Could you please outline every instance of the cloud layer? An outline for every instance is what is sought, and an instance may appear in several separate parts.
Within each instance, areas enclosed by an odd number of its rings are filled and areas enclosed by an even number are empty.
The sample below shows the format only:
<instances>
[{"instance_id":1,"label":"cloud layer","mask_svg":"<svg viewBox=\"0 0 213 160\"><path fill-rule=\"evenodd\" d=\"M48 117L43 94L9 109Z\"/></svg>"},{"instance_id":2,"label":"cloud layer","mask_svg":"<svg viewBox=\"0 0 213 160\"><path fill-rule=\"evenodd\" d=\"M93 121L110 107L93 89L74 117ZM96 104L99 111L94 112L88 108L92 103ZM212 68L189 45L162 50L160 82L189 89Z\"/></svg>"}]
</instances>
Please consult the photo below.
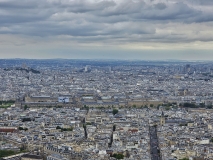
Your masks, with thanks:
<instances>
[{"instance_id":1,"label":"cloud layer","mask_svg":"<svg viewBox=\"0 0 213 160\"><path fill-rule=\"evenodd\" d=\"M159 49L161 47L165 49L168 45L172 48L180 43L179 47L185 45L191 47L197 43L207 44L205 47L212 50L211 46L213 39L213 1L211 0L23 0L19 1L15 0L0 0L0 46L5 45L23 45L45 43L50 44L82 45L86 45L125 46L133 49L146 48L146 47Z\"/></svg>"}]
</instances>

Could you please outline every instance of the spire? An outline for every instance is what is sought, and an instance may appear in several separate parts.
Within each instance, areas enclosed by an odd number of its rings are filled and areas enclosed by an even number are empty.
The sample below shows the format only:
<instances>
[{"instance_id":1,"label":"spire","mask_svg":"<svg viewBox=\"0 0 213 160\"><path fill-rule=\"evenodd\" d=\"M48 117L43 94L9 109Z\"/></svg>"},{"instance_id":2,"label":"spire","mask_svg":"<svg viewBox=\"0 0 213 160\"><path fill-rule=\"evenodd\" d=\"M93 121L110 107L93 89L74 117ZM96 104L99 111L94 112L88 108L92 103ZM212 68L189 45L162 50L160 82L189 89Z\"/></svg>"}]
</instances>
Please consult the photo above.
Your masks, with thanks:
<instances>
[{"instance_id":1,"label":"spire","mask_svg":"<svg viewBox=\"0 0 213 160\"><path fill-rule=\"evenodd\" d=\"M162 111L161 117L164 117L164 112Z\"/></svg>"},{"instance_id":2,"label":"spire","mask_svg":"<svg viewBox=\"0 0 213 160\"><path fill-rule=\"evenodd\" d=\"M160 121L160 125L164 125L165 123L165 118L163 110L161 116Z\"/></svg>"}]
</instances>

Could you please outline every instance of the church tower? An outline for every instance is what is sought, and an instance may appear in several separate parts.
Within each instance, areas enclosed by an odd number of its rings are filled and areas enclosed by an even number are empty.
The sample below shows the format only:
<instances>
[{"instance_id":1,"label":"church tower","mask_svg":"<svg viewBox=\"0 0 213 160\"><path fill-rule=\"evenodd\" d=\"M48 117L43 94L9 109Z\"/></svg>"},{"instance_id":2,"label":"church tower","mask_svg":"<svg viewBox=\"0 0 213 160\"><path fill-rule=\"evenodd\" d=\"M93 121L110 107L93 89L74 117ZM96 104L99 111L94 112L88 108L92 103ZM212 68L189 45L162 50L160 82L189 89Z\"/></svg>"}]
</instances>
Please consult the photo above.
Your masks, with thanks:
<instances>
[{"instance_id":1,"label":"church tower","mask_svg":"<svg viewBox=\"0 0 213 160\"><path fill-rule=\"evenodd\" d=\"M162 112L160 120L160 124L162 127L165 123L165 117L163 111Z\"/></svg>"}]
</instances>

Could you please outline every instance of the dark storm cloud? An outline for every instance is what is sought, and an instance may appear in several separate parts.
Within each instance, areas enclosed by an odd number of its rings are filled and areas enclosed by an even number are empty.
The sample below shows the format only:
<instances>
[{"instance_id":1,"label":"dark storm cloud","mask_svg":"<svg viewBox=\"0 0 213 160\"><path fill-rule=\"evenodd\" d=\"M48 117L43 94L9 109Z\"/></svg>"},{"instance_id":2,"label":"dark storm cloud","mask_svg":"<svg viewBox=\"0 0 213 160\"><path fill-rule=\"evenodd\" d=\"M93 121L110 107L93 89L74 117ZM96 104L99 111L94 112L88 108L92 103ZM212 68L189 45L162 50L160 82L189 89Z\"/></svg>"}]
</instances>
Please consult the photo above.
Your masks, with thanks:
<instances>
[{"instance_id":1,"label":"dark storm cloud","mask_svg":"<svg viewBox=\"0 0 213 160\"><path fill-rule=\"evenodd\" d=\"M101 0L97 1L93 0L23 0L19 1L15 0L0 0L0 34L14 34L21 35L46 37L57 36L70 36L70 39L79 42L115 42L119 43L138 42L158 42L173 43L183 41L187 42L200 41L212 41L213 39L210 35L207 37L199 35L193 35L188 27L188 32L180 34L169 34L162 30L162 28L166 28L172 23L179 25L183 24L187 25L201 23L205 26L205 23L213 22L212 11L207 9L203 8L213 4L212 0L176 0L166 1L152 0L148 1L140 0L135 1L131 0ZM172 33L176 29L174 25L169 28Z\"/></svg>"}]
</instances>

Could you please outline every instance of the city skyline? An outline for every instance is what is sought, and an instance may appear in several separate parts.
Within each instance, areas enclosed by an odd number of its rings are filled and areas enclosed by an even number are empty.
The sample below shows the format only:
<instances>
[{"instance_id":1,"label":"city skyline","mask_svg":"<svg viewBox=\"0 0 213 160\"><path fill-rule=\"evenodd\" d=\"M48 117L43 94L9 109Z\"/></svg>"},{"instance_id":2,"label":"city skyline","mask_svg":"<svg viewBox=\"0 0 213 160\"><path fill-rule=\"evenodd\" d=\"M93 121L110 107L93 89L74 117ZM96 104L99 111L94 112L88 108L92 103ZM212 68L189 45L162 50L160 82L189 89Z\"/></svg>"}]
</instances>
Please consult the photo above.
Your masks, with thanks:
<instances>
[{"instance_id":1,"label":"city skyline","mask_svg":"<svg viewBox=\"0 0 213 160\"><path fill-rule=\"evenodd\" d=\"M150 60L163 60L167 59L188 60L213 60L212 15L212 9L213 2L209 0L135 0L128 1L114 0L87 0L89 1L77 0L73 1L69 0L64 1L56 0L34 1L36 0L19 2L12 0L1 0L0 3L0 58L7 58L47 59L61 58L66 59L95 59Z\"/></svg>"}]
</instances>

